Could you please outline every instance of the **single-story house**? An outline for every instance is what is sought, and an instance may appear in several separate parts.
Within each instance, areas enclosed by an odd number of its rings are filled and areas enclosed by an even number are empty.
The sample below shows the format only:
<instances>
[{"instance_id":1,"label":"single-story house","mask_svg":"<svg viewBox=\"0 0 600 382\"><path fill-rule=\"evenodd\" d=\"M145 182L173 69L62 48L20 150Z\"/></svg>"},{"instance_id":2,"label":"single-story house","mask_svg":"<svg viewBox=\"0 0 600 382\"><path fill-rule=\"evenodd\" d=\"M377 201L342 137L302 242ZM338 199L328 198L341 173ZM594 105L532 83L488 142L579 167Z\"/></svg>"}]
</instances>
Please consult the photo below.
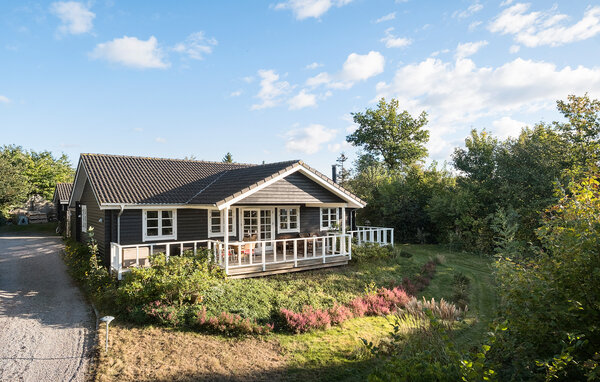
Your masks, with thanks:
<instances>
[{"instance_id":1,"label":"single-story house","mask_svg":"<svg viewBox=\"0 0 600 382\"><path fill-rule=\"evenodd\" d=\"M170 257L187 250L196 251L200 248L208 248L214 261L221 265L230 277L247 277L348 264L351 257L352 239L393 244L393 230L379 227L354 227L354 210L365 207L365 202L324 175L299 160L258 165L97 154L81 154L69 202L72 236L80 241L86 241L88 228L93 227L102 262L119 276L131 266L148 266L150 253L164 252Z\"/></svg>"},{"instance_id":2,"label":"single-story house","mask_svg":"<svg viewBox=\"0 0 600 382\"><path fill-rule=\"evenodd\" d=\"M66 224L68 208L70 196L72 191L73 183L57 183L54 193L53 198L53 203L55 208L57 220L62 224Z\"/></svg>"}]
</instances>

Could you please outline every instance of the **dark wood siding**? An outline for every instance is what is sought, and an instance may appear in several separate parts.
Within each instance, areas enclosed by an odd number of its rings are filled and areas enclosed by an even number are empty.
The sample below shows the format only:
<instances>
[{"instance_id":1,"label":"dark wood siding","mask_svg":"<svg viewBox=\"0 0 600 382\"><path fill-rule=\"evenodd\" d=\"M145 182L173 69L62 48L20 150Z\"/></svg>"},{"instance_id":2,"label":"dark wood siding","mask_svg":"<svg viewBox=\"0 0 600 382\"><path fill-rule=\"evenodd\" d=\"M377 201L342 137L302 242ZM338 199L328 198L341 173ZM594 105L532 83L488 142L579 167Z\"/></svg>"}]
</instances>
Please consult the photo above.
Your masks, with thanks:
<instances>
[{"instance_id":1,"label":"dark wood siding","mask_svg":"<svg viewBox=\"0 0 600 382\"><path fill-rule=\"evenodd\" d=\"M207 223L207 210L201 209L177 209L177 237L176 241L185 241L202 240L207 239L208 232ZM143 215L142 210L125 210L121 216L121 244L125 245L130 244L137 244L142 243ZM114 224L114 241L116 241L116 218ZM164 240L168 242L173 240ZM114 213L118 214L118 210ZM163 242L163 240L158 241Z\"/></svg>"},{"instance_id":2,"label":"dark wood siding","mask_svg":"<svg viewBox=\"0 0 600 382\"><path fill-rule=\"evenodd\" d=\"M81 196L80 203L81 205L85 205L87 209L87 227L93 227L94 231L94 239L97 241L99 254L104 262L106 261L105 257L108 258L108 254L106 250L106 233L105 226L106 222L105 215L105 211L101 210L100 209L92 190L89 182L86 182ZM87 232L81 232L81 241L86 242L89 240ZM77 220L81 221L80 216ZM79 229L82 229L79 224Z\"/></svg>"},{"instance_id":3,"label":"dark wood siding","mask_svg":"<svg viewBox=\"0 0 600 382\"><path fill-rule=\"evenodd\" d=\"M344 201L336 195L307 177L300 173L296 172L253 194L242 200L241 203L246 204L294 204L317 203L340 203Z\"/></svg>"},{"instance_id":4,"label":"dark wood siding","mask_svg":"<svg viewBox=\"0 0 600 382\"><path fill-rule=\"evenodd\" d=\"M301 232L312 233L320 233L320 208L312 207L300 207L300 228Z\"/></svg>"}]
</instances>

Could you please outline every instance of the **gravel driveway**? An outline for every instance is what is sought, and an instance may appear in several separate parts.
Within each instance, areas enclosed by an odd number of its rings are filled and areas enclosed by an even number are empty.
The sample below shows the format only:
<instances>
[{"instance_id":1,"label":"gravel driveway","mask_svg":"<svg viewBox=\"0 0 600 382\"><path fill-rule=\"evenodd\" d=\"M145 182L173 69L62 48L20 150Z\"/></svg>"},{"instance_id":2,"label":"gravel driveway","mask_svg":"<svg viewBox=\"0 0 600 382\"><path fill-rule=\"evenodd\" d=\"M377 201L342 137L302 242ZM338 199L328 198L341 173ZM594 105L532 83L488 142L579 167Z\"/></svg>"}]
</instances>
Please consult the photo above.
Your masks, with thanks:
<instances>
[{"instance_id":1,"label":"gravel driveway","mask_svg":"<svg viewBox=\"0 0 600 382\"><path fill-rule=\"evenodd\" d=\"M68 275L59 253L62 247L61 238L41 235L20 234L0 234L0 381L84 381L93 345L93 333L95 322L91 309L85 302L81 294Z\"/></svg>"}]
</instances>

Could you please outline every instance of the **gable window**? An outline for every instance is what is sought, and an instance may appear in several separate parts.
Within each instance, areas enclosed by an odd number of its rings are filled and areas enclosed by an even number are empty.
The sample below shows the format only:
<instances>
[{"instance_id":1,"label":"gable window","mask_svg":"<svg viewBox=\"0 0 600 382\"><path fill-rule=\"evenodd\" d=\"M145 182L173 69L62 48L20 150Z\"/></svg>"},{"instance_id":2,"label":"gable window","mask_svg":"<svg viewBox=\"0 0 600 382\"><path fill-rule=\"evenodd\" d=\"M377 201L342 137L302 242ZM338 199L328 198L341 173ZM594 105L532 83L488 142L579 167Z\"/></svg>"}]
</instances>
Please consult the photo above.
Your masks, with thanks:
<instances>
[{"instance_id":1,"label":"gable window","mask_svg":"<svg viewBox=\"0 0 600 382\"><path fill-rule=\"evenodd\" d=\"M278 208L278 232L282 233L299 232L299 207L285 207L283 208Z\"/></svg>"},{"instance_id":2,"label":"gable window","mask_svg":"<svg viewBox=\"0 0 600 382\"><path fill-rule=\"evenodd\" d=\"M224 236L224 210L221 211L214 209L209 211L208 234L209 237L215 237ZM228 230L230 236L236 236L235 213L235 209L229 209Z\"/></svg>"},{"instance_id":3,"label":"gable window","mask_svg":"<svg viewBox=\"0 0 600 382\"><path fill-rule=\"evenodd\" d=\"M176 239L176 210L143 210L143 241L158 240L165 240Z\"/></svg>"},{"instance_id":4,"label":"gable window","mask_svg":"<svg viewBox=\"0 0 600 382\"><path fill-rule=\"evenodd\" d=\"M338 208L321 208L321 230L327 230L334 229L338 228L339 224L339 215Z\"/></svg>"}]
</instances>

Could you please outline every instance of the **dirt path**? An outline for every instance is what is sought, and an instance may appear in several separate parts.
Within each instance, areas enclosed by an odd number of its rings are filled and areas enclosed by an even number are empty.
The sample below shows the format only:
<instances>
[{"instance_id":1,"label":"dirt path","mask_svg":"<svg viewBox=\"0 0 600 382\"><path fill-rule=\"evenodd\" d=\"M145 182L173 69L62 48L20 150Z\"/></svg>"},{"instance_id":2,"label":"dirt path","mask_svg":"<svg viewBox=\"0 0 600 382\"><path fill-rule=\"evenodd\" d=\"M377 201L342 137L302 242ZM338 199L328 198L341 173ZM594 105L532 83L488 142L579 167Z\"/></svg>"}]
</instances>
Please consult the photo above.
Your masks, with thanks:
<instances>
[{"instance_id":1,"label":"dirt path","mask_svg":"<svg viewBox=\"0 0 600 382\"><path fill-rule=\"evenodd\" d=\"M59 254L61 247L60 238L41 235L11 234L1 234L0 239L0 381L84 381L93 345L93 331L95 323L91 309L85 302L81 294L68 275Z\"/></svg>"}]
</instances>

